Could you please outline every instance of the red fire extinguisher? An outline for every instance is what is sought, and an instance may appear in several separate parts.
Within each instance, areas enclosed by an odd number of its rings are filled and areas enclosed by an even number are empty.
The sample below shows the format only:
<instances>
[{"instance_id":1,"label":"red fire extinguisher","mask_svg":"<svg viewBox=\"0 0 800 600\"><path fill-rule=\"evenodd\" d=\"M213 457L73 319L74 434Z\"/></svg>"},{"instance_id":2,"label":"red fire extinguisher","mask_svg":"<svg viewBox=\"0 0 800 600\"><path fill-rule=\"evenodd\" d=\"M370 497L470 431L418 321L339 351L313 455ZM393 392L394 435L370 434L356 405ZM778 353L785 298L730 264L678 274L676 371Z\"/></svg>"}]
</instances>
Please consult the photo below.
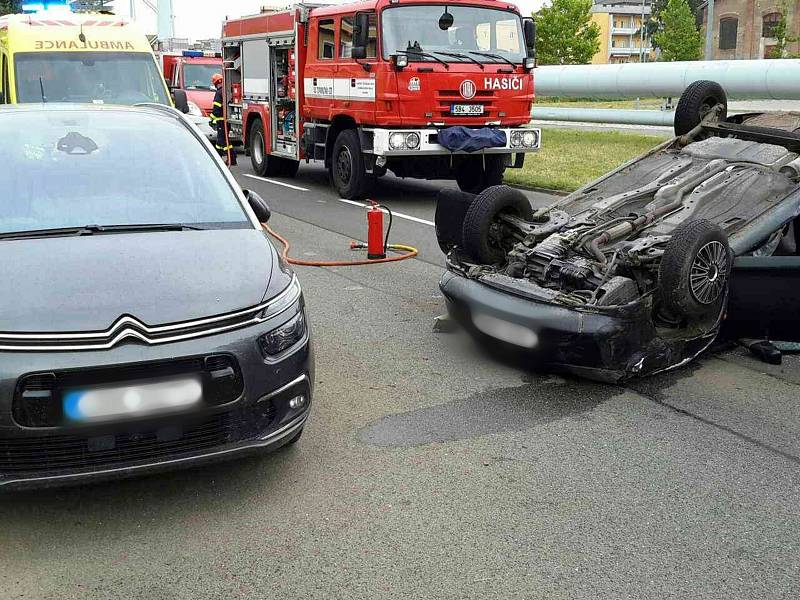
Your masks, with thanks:
<instances>
[{"instance_id":1,"label":"red fire extinguisher","mask_svg":"<svg viewBox=\"0 0 800 600\"><path fill-rule=\"evenodd\" d=\"M383 212L377 203L373 201L371 206L367 212L368 228L368 259L373 260L382 259L386 258L385 245L383 230Z\"/></svg>"}]
</instances>

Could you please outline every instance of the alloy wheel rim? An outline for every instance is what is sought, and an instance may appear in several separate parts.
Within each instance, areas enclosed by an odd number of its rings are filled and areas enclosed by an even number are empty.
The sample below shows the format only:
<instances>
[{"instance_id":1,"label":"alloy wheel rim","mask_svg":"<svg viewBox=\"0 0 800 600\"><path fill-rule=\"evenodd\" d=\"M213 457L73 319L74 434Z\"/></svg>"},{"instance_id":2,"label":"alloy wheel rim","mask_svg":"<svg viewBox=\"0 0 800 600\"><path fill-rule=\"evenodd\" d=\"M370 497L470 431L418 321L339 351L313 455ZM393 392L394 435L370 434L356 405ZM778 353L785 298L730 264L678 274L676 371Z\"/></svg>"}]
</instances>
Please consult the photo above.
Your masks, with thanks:
<instances>
[{"instance_id":1,"label":"alloy wheel rim","mask_svg":"<svg viewBox=\"0 0 800 600\"><path fill-rule=\"evenodd\" d=\"M692 264L690 274L690 291L695 300L704 305L709 305L718 300L725 286L727 277L728 255L724 245L718 241L711 241L700 248Z\"/></svg>"}]
</instances>

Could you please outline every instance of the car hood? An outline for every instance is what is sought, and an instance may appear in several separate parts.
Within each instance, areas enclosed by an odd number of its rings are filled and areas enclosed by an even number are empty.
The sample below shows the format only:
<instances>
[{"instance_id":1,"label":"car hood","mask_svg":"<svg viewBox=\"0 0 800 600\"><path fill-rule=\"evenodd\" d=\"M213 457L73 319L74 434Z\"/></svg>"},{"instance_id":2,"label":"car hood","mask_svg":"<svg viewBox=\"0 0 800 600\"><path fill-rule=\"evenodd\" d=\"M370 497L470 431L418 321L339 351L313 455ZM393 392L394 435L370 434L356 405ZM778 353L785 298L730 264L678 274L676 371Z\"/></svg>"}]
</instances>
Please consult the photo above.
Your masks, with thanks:
<instances>
[{"instance_id":1,"label":"car hood","mask_svg":"<svg viewBox=\"0 0 800 600\"><path fill-rule=\"evenodd\" d=\"M274 250L262 232L251 229L135 233L0 241L0 261L3 265L4 285L0 287L0 332L72 332L105 330L123 315L130 315L149 325L167 324L222 314L259 304L263 299L276 261Z\"/></svg>"}]
</instances>

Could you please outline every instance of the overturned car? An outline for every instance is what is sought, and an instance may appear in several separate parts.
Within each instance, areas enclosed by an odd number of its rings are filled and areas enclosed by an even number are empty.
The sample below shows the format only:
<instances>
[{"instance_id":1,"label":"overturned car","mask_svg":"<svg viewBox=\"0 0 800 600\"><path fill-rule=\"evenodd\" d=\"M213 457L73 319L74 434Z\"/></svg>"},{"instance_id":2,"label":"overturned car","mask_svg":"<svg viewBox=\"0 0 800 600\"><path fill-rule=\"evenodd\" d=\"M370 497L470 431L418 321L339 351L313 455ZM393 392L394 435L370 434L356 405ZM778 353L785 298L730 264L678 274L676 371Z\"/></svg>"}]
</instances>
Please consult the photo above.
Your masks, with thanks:
<instances>
[{"instance_id":1,"label":"overturned car","mask_svg":"<svg viewBox=\"0 0 800 600\"><path fill-rule=\"evenodd\" d=\"M727 117L725 94L717 83L702 81L693 83L682 96L676 116L676 137L591 183L552 206L534 211L524 194L506 186L494 186L477 195L451 191L439 194L436 222L438 242L447 256L448 269L440 283L450 314L477 337L528 350L542 366L604 381L617 381L679 367L701 354L722 332L732 338L800 340L800 248L797 216L800 212L800 113L763 113Z\"/></svg>"}]
</instances>

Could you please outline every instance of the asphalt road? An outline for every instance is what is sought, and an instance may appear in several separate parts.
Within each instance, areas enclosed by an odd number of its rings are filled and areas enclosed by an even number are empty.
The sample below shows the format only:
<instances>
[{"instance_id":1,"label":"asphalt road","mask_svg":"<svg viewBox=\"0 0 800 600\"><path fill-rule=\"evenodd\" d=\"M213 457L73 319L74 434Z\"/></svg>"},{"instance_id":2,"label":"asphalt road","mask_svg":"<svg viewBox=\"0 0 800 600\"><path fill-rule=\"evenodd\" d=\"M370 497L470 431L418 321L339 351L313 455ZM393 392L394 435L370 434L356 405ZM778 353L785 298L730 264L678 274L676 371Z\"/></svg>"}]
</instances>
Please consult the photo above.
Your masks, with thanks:
<instances>
[{"instance_id":1,"label":"asphalt road","mask_svg":"<svg viewBox=\"0 0 800 600\"><path fill-rule=\"evenodd\" d=\"M398 212L393 240L421 247L420 260L361 268L297 269L306 293L319 361L312 421L299 445L269 456L195 470L101 485L0 497L0 597L69 599L330 598L486 598L519 599L628 598L797 598L800 593L800 372L797 358L789 357L781 368L765 366L738 350L705 355L685 369L620 387L531 373L487 355L460 334L434 334L431 322L443 310L437 284L442 268L431 225L435 192L444 183L403 182L387 178L374 196ZM281 185L240 175L240 182L267 197L275 212L272 225L291 240L297 257L349 258L348 240L366 235L364 210L336 198L321 170L302 167L299 177Z\"/></svg>"}]
</instances>

